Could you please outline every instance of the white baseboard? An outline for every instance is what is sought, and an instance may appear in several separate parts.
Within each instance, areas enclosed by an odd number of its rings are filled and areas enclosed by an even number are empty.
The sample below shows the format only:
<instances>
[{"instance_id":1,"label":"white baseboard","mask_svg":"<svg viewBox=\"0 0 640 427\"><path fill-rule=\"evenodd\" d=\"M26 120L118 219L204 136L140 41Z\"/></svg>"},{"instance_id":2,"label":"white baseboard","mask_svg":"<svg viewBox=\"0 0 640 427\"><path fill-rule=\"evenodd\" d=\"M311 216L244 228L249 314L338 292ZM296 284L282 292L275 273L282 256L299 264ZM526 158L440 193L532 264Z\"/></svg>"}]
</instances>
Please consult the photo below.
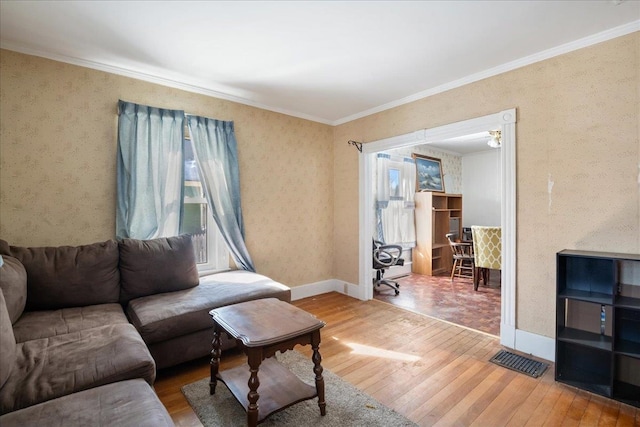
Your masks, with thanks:
<instances>
[{"instance_id":1,"label":"white baseboard","mask_svg":"<svg viewBox=\"0 0 640 427\"><path fill-rule=\"evenodd\" d=\"M327 280L298 286L291 288L291 297L292 301L334 291L358 298L358 286L347 282L334 279Z\"/></svg>"},{"instance_id":2,"label":"white baseboard","mask_svg":"<svg viewBox=\"0 0 640 427\"><path fill-rule=\"evenodd\" d=\"M555 341L554 339L522 330L516 329L515 346L515 350L528 354L553 362L555 361Z\"/></svg>"},{"instance_id":3,"label":"white baseboard","mask_svg":"<svg viewBox=\"0 0 640 427\"><path fill-rule=\"evenodd\" d=\"M515 348L516 336L516 330L515 326L505 323L504 322L505 318L501 319L500 332L500 341L501 345L510 348Z\"/></svg>"}]
</instances>

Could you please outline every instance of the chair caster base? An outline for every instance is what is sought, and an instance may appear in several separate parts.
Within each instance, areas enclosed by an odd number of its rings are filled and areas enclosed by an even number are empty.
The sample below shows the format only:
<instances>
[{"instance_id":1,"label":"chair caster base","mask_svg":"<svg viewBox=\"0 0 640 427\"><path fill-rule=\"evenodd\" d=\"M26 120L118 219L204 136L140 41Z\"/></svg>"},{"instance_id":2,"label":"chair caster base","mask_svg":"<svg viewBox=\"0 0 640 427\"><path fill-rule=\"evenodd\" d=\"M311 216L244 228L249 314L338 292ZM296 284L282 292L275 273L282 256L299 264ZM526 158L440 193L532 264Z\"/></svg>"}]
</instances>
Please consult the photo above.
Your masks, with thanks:
<instances>
[{"instance_id":1,"label":"chair caster base","mask_svg":"<svg viewBox=\"0 0 640 427\"><path fill-rule=\"evenodd\" d=\"M380 290L380 285L384 285L388 286L392 289L394 290L396 296L399 295L400 291L399 289L400 285L398 284L392 285L388 283L380 282L382 283L375 283L374 290L376 290L379 294Z\"/></svg>"}]
</instances>

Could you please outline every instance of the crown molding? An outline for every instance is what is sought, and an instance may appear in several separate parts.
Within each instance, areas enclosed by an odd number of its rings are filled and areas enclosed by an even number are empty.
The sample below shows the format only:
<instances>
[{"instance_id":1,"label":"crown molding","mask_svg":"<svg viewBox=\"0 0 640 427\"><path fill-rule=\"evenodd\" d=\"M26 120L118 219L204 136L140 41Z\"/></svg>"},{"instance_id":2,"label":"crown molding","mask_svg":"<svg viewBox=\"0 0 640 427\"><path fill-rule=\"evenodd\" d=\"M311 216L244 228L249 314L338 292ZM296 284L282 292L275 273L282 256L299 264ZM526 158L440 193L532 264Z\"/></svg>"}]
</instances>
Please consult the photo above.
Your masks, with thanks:
<instances>
[{"instance_id":1,"label":"crown molding","mask_svg":"<svg viewBox=\"0 0 640 427\"><path fill-rule=\"evenodd\" d=\"M599 43L629 34L640 30L640 19L633 22L580 39L512 61L466 77L434 87L400 99L337 120L330 123L334 126L342 124L412 102L491 77L567 53Z\"/></svg>"},{"instance_id":2,"label":"crown molding","mask_svg":"<svg viewBox=\"0 0 640 427\"><path fill-rule=\"evenodd\" d=\"M230 101L257 108L324 124L332 125L332 121L322 118L298 112L270 106L241 97L210 89L205 88L196 84L192 84L188 82L188 76L181 81L156 75L150 74L93 61L86 60L70 56L47 52L29 48L21 45L2 41L0 44L0 48L25 54L92 69L161 85Z\"/></svg>"},{"instance_id":3,"label":"crown molding","mask_svg":"<svg viewBox=\"0 0 640 427\"><path fill-rule=\"evenodd\" d=\"M451 82L446 83L388 103L333 121L328 119L280 108L257 102L241 97L210 89L188 82L188 77L181 81L175 79L127 69L102 63L54 53L41 51L5 41L0 41L0 48L70 64L97 70L174 88L230 101L249 106L328 125L336 126L450 90L481 80L579 49L635 32L640 30L640 19L627 24L605 31L534 54Z\"/></svg>"}]
</instances>

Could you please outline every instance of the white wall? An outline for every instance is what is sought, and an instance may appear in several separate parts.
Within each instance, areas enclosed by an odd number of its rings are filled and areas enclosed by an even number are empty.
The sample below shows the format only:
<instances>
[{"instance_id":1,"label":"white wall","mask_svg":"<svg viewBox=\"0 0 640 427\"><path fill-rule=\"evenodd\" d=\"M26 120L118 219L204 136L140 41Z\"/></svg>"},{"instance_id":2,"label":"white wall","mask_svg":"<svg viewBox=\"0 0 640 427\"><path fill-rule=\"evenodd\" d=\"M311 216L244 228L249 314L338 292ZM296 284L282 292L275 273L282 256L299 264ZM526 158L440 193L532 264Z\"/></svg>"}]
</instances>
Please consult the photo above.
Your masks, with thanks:
<instances>
[{"instance_id":1,"label":"white wall","mask_svg":"<svg viewBox=\"0 0 640 427\"><path fill-rule=\"evenodd\" d=\"M500 149L477 153L463 156L462 161L463 214L463 226L468 228L472 225L495 226L500 226L501 202Z\"/></svg>"}]
</instances>

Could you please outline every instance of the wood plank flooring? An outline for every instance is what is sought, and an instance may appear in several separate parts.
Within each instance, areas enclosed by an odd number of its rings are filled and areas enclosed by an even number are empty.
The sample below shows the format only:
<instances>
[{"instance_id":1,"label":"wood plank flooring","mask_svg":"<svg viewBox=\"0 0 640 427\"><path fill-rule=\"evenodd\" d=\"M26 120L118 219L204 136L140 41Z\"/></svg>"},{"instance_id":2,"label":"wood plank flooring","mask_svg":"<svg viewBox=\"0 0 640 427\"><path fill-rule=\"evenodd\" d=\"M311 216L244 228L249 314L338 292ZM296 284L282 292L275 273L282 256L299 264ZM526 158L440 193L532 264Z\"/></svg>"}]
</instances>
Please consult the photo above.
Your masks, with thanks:
<instances>
[{"instance_id":1,"label":"wood plank flooring","mask_svg":"<svg viewBox=\"0 0 640 427\"><path fill-rule=\"evenodd\" d=\"M487 362L501 347L497 338L427 317L375 300L365 302L337 293L329 293L296 301L295 305L315 315L328 324L322 331L322 365L384 404L423 426L640 426L640 409L554 382L552 365L539 380ZM179 388L209 375L208 360L204 359L159 372L155 386L156 392L178 426L201 426ZM243 355L233 351L223 353L222 369L246 362ZM295 347L299 351L310 356L309 347Z\"/></svg>"}]
</instances>

